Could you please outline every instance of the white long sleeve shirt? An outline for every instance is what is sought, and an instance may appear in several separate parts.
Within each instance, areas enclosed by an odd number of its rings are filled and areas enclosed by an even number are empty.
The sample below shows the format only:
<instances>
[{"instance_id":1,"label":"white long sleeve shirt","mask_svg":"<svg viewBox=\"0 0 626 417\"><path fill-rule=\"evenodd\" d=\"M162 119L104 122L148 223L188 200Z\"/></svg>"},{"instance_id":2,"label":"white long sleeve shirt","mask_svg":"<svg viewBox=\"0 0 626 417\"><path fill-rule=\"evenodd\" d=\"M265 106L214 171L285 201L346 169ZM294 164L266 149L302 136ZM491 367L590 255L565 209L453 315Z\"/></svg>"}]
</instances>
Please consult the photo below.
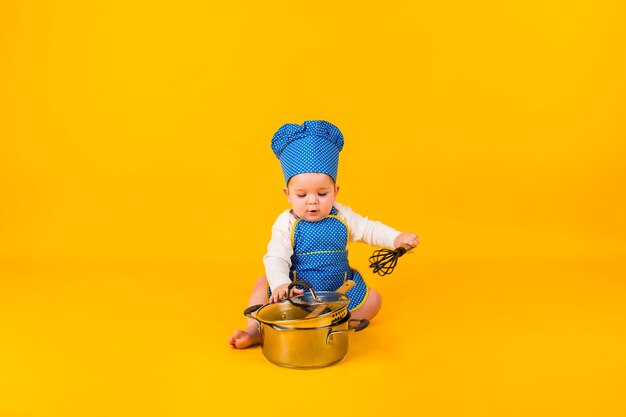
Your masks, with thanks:
<instances>
[{"instance_id":1,"label":"white long sleeve shirt","mask_svg":"<svg viewBox=\"0 0 626 417\"><path fill-rule=\"evenodd\" d=\"M268 245L268 249L263 259L267 279L273 292L278 286L291 283L289 276L293 251L291 241L291 234L296 218L289 208L278 216L272 227L271 239ZM389 248L393 248L395 240L400 232L377 221L372 221L356 213L350 208L335 201L334 206L337 211L337 215L347 223L349 230L349 241L361 241L371 245Z\"/></svg>"}]
</instances>

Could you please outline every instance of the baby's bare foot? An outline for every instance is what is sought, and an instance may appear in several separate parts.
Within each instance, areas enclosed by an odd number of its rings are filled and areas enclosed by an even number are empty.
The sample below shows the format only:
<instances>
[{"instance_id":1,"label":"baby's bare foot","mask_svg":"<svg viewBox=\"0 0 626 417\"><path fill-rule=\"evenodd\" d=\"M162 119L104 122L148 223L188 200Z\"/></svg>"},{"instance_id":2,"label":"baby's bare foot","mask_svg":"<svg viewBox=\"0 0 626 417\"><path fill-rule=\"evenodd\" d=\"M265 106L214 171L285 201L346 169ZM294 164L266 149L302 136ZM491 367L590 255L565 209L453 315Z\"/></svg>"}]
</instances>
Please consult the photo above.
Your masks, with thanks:
<instances>
[{"instance_id":1,"label":"baby's bare foot","mask_svg":"<svg viewBox=\"0 0 626 417\"><path fill-rule=\"evenodd\" d=\"M235 330L232 335L228 340L231 347L237 349L242 349L262 343L261 342L261 336L257 329L253 330Z\"/></svg>"}]
</instances>

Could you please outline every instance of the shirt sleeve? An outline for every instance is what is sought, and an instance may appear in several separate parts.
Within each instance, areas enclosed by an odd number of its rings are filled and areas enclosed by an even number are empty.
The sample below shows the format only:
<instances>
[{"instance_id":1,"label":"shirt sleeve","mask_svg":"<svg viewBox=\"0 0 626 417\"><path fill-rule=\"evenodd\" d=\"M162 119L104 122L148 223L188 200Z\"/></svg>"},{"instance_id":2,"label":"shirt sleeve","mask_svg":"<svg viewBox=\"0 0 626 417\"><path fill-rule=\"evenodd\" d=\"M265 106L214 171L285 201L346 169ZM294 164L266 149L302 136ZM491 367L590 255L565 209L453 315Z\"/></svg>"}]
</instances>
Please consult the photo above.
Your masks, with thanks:
<instances>
[{"instance_id":1,"label":"shirt sleeve","mask_svg":"<svg viewBox=\"0 0 626 417\"><path fill-rule=\"evenodd\" d=\"M291 244L291 215L289 209L279 215L272 227L271 237L265 254L263 260L267 279L272 292L278 286L291 283L289 275L291 264L291 257L293 253L293 248Z\"/></svg>"},{"instance_id":2,"label":"shirt sleeve","mask_svg":"<svg viewBox=\"0 0 626 417\"><path fill-rule=\"evenodd\" d=\"M350 232L350 241L361 241L371 245L388 248L394 248L394 240L402 233L378 221L373 221L354 212L351 208L335 202L335 206L340 214L344 219L348 225Z\"/></svg>"}]
</instances>

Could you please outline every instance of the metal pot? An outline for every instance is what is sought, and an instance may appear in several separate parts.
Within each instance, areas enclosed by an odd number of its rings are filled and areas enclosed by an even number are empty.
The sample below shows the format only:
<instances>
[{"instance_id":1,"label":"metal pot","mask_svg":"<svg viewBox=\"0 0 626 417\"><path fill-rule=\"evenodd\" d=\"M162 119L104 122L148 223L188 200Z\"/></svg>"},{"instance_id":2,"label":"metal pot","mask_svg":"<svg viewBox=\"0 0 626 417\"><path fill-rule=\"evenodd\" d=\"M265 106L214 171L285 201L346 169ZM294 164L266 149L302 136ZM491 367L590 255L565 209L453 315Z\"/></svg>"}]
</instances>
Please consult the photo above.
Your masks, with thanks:
<instances>
[{"instance_id":1,"label":"metal pot","mask_svg":"<svg viewBox=\"0 0 626 417\"><path fill-rule=\"evenodd\" d=\"M249 312L245 315L258 321L262 340L262 353L271 362L281 366L293 368L318 368L332 365L340 361L346 356L348 349L348 333L360 331L368 327L369 321L365 319L360 320L350 319L350 313L342 320L332 326L312 327L284 327L273 324L263 323Z\"/></svg>"},{"instance_id":2,"label":"metal pot","mask_svg":"<svg viewBox=\"0 0 626 417\"><path fill-rule=\"evenodd\" d=\"M310 293L288 298L277 303L251 306L244 311L245 316L257 321L262 339L262 352L269 361L281 366L297 368L317 368L331 365L343 359L348 351L348 332L365 330L369 323L367 319L360 320L350 319L350 314L347 309L350 299L344 294L354 285L354 281L347 281L337 292L323 291L315 292L310 284L304 281L294 281L289 287L288 295L294 286L303 286L310 289Z\"/></svg>"}]
</instances>

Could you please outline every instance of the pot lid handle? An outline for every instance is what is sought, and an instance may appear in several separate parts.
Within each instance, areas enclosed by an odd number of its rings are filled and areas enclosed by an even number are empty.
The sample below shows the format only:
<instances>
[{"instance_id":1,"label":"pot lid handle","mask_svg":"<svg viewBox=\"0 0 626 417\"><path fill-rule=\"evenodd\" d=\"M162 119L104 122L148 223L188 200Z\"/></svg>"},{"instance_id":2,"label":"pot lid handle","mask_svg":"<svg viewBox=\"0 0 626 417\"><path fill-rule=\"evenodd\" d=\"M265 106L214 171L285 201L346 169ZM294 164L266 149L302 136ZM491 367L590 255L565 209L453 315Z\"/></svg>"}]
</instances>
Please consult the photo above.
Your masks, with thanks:
<instances>
[{"instance_id":1,"label":"pot lid handle","mask_svg":"<svg viewBox=\"0 0 626 417\"><path fill-rule=\"evenodd\" d=\"M290 298L291 289L296 286L303 286L310 290L312 294L315 301L319 303L323 302L324 300L319 298L314 290L312 285L306 281L300 280L296 280L289 284L288 289L288 298Z\"/></svg>"}]
</instances>

